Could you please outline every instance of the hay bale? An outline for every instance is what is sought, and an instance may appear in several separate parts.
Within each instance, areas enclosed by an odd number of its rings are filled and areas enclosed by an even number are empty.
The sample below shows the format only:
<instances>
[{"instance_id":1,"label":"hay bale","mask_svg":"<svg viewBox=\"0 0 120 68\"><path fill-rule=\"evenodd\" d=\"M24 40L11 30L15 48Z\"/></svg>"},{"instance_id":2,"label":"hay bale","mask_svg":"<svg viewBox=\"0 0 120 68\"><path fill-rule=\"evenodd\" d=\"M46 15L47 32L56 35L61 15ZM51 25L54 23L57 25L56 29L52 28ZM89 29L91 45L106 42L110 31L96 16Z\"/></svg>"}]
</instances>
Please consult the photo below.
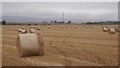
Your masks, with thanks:
<instances>
[{"instance_id":1,"label":"hay bale","mask_svg":"<svg viewBox=\"0 0 120 68\"><path fill-rule=\"evenodd\" d=\"M60 27L63 28L63 26Z\"/></svg>"},{"instance_id":2,"label":"hay bale","mask_svg":"<svg viewBox=\"0 0 120 68\"><path fill-rule=\"evenodd\" d=\"M21 32L22 34L26 34L27 32L27 30L26 29L22 29Z\"/></svg>"},{"instance_id":3,"label":"hay bale","mask_svg":"<svg viewBox=\"0 0 120 68\"><path fill-rule=\"evenodd\" d=\"M113 34L115 34L116 30L115 32L115 29L108 29L108 33Z\"/></svg>"},{"instance_id":4,"label":"hay bale","mask_svg":"<svg viewBox=\"0 0 120 68\"><path fill-rule=\"evenodd\" d=\"M47 27L50 28L50 26Z\"/></svg>"},{"instance_id":5,"label":"hay bale","mask_svg":"<svg viewBox=\"0 0 120 68\"><path fill-rule=\"evenodd\" d=\"M34 26L35 29L37 26Z\"/></svg>"},{"instance_id":6,"label":"hay bale","mask_svg":"<svg viewBox=\"0 0 120 68\"><path fill-rule=\"evenodd\" d=\"M20 27L23 29L25 29L25 27Z\"/></svg>"},{"instance_id":7,"label":"hay bale","mask_svg":"<svg viewBox=\"0 0 120 68\"><path fill-rule=\"evenodd\" d=\"M30 26L30 28L33 28L33 26Z\"/></svg>"},{"instance_id":8,"label":"hay bale","mask_svg":"<svg viewBox=\"0 0 120 68\"><path fill-rule=\"evenodd\" d=\"M35 33L35 30L31 28L29 29L30 33Z\"/></svg>"},{"instance_id":9,"label":"hay bale","mask_svg":"<svg viewBox=\"0 0 120 68\"><path fill-rule=\"evenodd\" d=\"M103 30L103 32L107 32L108 30L108 28L104 27Z\"/></svg>"},{"instance_id":10,"label":"hay bale","mask_svg":"<svg viewBox=\"0 0 120 68\"><path fill-rule=\"evenodd\" d=\"M40 32L38 33L37 34L39 39L38 39L41 46L40 47L40 51L39 55L42 56L44 55L44 50L43 45L44 47L44 41L43 37Z\"/></svg>"},{"instance_id":11,"label":"hay bale","mask_svg":"<svg viewBox=\"0 0 120 68\"><path fill-rule=\"evenodd\" d=\"M38 25L37 30L40 30L40 27Z\"/></svg>"},{"instance_id":12,"label":"hay bale","mask_svg":"<svg viewBox=\"0 0 120 68\"><path fill-rule=\"evenodd\" d=\"M74 28L77 28L77 26L74 26Z\"/></svg>"},{"instance_id":13,"label":"hay bale","mask_svg":"<svg viewBox=\"0 0 120 68\"><path fill-rule=\"evenodd\" d=\"M65 27L68 28L68 26Z\"/></svg>"},{"instance_id":14,"label":"hay bale","mask_svg":"<svg viewBox=\"0 0 120 68\"><path fill-rule=\"evenodd\" d=\"M88 26L85 26L85 28L88 28Z\"/></svg>"},{"instance_id":15,"label":"hay bale","mask_svg":"<svg viewBox=\"0 0 120 68\"><path fill-rule=\"evenodd\" d=\"M19 30L18 28L18 32L21 32L22 31L21 27Z\"/></svg>"},{"instance_id":16,"label":"hay bale","mask_svg":"<svg viewBox=\"0 0 120 68\"><path fill-rule=\"evenodd\" d=\"M40 34L35 33L33 34L19 34L17 37L17 46L19 53L20 57L34 56L40 56L44 55L43 44L44 46L43 38L38 35Z\"/></svg>"}]
</instances>

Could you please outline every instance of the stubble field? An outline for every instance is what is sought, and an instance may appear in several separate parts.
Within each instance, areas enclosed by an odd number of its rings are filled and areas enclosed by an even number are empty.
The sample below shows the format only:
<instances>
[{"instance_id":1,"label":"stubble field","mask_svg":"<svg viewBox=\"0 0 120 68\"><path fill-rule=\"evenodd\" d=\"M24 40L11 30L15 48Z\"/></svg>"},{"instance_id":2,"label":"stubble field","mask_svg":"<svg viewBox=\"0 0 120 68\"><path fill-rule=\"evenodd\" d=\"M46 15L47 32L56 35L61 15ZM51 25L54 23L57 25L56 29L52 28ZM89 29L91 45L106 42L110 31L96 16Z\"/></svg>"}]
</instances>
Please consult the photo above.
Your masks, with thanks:
<instances>
[{"instance_id":1,"label":"stubble field","mask_svg":"<svg viewBox=\"0 0 120 68\"><path fill-rule=\"evenodd\" d=\"M2 49L3 47L2 56L2 65L5 66L114 66L118 65L118 33L114 34L109 34L105 32L102 31L102 25L89 25L86 29L84 25L77 25L76 24L77 28L74 28L74 25L63 25L64 28L60 28L61 25L51 25L51 28L47 28L47 27L48 26L40 25L41 30L39 31L42 33L44 40L44 47L45 55L43 56L36 56L26 57L20 58L16 46L16 39L19 33L17 29L21 27L20 26L12 25L6 25L2 26ZM65 26L70 26L67 28L65 28ZM113 26L108 26L111 28L113 28ZM28 28L28 26L24 26L27 28ZM91 28L92 27L94 28Z\"/></svg>"}]
</instances>

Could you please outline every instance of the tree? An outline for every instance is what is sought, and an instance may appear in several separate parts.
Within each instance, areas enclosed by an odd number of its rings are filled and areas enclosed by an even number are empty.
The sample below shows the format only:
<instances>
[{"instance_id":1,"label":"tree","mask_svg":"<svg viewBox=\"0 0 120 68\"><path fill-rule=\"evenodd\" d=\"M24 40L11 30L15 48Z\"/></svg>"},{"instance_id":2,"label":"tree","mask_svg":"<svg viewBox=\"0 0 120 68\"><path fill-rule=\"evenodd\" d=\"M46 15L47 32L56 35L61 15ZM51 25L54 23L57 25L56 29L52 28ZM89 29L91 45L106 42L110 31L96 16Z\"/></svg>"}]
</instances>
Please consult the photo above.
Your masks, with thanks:
<instances>
[{"instance_id":1,"label":"tree","mask_svg":"<svg viewBox=\"0 0 120 68\"><path fill-rule=\"evenodd\" d=\"M50 22L53 23L53 21Z\"/></svg>"},{"instance_id":2,"label":"tree","mask_svg":"<svg viewBox=\"0 0 120 68\"><path fill-rule=\"evenodd\" d=\"M6 25L6 21L2 21L2 25Z\"/></svg>"},{"instance_id":3,"label":"tree","mask_svg":"<svg viewBox=\"0 0 120 68\"><path fill-rule=\"evenodd\" d=\"M32 25L31 24L31 22L28 22L28 26Z\"/></svg>"},{"instance_id":4,"label":"tree","mask_svg":"<svg viewBox=\"0 0 120 68\"><path fill-rule=\"evenodd\" d=\"M54 21L54 23L57 23L57 21Z\"/></svg>"},{"instance_id":5,"label":"tree","mask_svg":"<svg viewBox=\"0 0 120 68\"><path fill-rule=\"evenodd\" d=\"M67 24L70 24L71 22L72 21L68 21Z\"/></svg>"}]
</instances>

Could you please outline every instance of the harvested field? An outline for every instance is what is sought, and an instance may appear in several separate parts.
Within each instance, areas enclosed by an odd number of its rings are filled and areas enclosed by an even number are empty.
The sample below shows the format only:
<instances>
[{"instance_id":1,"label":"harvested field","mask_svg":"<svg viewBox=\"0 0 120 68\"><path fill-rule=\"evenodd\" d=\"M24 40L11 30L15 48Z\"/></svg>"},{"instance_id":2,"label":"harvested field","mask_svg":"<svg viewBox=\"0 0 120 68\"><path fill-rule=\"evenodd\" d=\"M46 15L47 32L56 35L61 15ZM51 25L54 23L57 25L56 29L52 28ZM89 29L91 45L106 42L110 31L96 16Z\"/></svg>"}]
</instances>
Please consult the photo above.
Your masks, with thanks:
<instances>
[{"instance_id":1,"label":"harvested field","mask_svg":"<svg viewBox=\"0 0 120 68\"><path fill-rule=\"evenodd\" d=\"M0 68L2 65L2 26L0 24Z\"/></svg>"},{"instance_id":2,"label":"harvested field","mask_svg":"<svg viewBox=\"0 0 120 68\"><path fill-rule=\"evenodd\" d=\"M50 27L49 30L47 26L40 25L40 30L38 31L41 31L44 38L45 43L44 47L45 55L43 56L38 56L26 57L20 58L18 52L18 51L16 48L16 39L18 34L19 34L18 30L20 27L21 26L11 25L4 25L2 28L3 32L2 33L2 46L3 50L2 54L2 65L5 66L113 66L118 65L118 33L114 34L110 34L106 32L103 32L102 27L102 25L89 25L86 29L85 26L81 25L50 25L51 29ZM66 28L66 26L69 26L69 28ZM76 28L74 28L74 26L78 27ZM88 27L91 26L93 27L93 28ZM114 26L109 26L109 25L107 26L112 27ZM27 27L28 29L28 26L24 26ZM63 26L63 28L60 27Z\"/></svg>"}]
</instances>

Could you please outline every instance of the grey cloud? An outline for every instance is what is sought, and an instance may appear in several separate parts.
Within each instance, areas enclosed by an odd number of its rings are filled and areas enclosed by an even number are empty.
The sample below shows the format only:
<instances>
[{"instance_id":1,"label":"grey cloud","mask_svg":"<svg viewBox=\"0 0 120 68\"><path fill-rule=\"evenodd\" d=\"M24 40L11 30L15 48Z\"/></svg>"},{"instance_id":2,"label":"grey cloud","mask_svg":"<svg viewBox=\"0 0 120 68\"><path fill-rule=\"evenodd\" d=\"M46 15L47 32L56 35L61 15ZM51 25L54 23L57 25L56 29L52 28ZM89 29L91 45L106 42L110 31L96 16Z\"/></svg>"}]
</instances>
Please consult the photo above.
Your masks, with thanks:
<instances>
[{"instance_id":1,"label":"grey cloud","mask_svg":"<svg viewBox=\"0 0 120 68\"><path fill-rule=\"evenodd\" d=\"M78 22L93 21L102 21L115 20L119 19L117 18L118 14L118 3L116 2L3 2L2 6L3 10L2 9L3 15L3 19L7 20L9 19L9 21L30 21L31 18L33 18L37 21L41 21L46 20L50 21L51 20L61 20L62 14L63 11L65 14L65 19L66 21L71 20L74 22ZM23 20L22 17L28 17L28 19L27 20ZM14 17L19 17L22 19L19 19L15 20ZM11 15L11 18L9 18L10 17ZM8 15L9 17L7 17ZM37 20L38 19L40 20Z\"/></svg>"},{"instance_id":2,"label":"grey cloud","mask_svg":"<svg viewBox=\"0 0 120 68\"><path fill-rule=\"evenodd\" d=\"M2 21L2 3L0 1L0 21Z\"/></svg>"}]
</instances>

